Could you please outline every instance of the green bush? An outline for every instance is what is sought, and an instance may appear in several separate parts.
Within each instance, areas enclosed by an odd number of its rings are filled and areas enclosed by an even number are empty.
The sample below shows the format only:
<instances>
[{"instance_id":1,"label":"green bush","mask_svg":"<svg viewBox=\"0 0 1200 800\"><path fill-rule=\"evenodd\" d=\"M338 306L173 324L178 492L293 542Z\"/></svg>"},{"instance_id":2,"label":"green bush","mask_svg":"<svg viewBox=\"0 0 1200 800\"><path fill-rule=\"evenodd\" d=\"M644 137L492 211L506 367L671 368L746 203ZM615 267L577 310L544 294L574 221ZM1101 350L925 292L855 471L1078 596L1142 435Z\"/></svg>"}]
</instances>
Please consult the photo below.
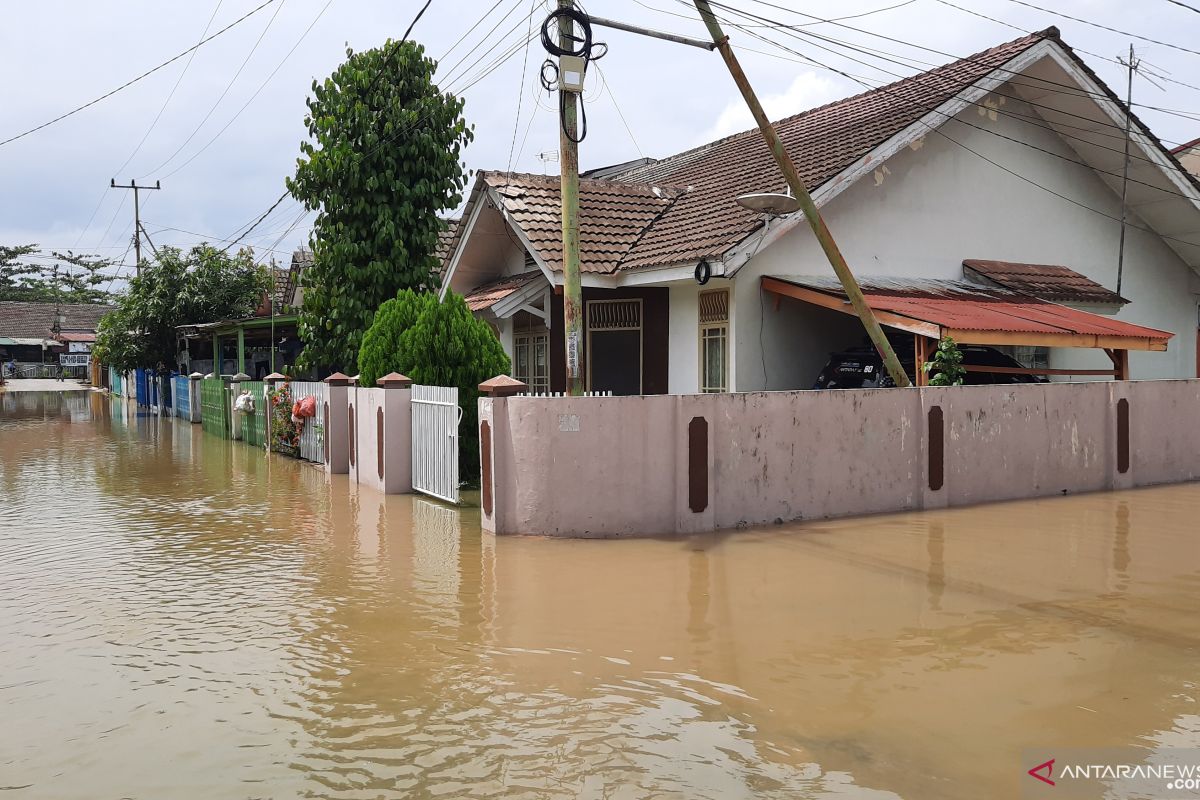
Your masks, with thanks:
<instances>
[{"instance_id":1,"label":"green bush","mask_svg":"<svg viewBox=\"0 0 1200 800\"><path fill-rule=\"evenodd\" d=\"M928 383L933 386L955 386L962 385L966 376L966 371L962 366L963 357L954 340L947 336L940 341L931 361L925 363L923 369L928 373L932 373L932 377Z\"/></svg>"},{"instance_id":2,"label":"green bush","mask_svg":"<svg viewBox=\"0 0 1200 800\"><path fill-rule=\"evenodd\" d=\"M374 386L379 378L393 371L403 374L419 384L458 387L463 417L459 428L460 474L473 483L479 471L477 421L478 384L497 375L510 372L510 360L487 323L474 317L461 296L450 293L440 303L435 295L404 290L379 308L373 323L364 336L358 359L361 386Z\"/></svg>"}]
</instances>

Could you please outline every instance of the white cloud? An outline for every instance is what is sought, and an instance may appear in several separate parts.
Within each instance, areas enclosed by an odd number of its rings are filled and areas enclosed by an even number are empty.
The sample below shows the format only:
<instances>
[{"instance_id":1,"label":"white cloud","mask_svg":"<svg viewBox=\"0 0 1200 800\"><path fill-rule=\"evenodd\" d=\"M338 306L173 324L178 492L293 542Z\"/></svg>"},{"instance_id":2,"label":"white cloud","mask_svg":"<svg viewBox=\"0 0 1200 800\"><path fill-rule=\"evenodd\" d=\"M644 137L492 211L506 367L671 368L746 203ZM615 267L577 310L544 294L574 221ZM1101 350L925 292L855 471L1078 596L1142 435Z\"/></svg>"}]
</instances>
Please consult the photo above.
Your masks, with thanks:
<instances>
[{"instance_id":1,"label":"white cloud","mask_svg":"<svg viewBox=\"0 0 1200 800\"><path fill-rule=\"evenodd\" d=\"M831 79L813 72L805 72L796 76L788 88L782 93L761 95L760 100L769 119L774 121L849 95L844 87ZM700 136L697 143L707 142L754 127L755 123L744 101L740 96L729 102L718 117L715 123Z\"/></svg>"}]
</instances>

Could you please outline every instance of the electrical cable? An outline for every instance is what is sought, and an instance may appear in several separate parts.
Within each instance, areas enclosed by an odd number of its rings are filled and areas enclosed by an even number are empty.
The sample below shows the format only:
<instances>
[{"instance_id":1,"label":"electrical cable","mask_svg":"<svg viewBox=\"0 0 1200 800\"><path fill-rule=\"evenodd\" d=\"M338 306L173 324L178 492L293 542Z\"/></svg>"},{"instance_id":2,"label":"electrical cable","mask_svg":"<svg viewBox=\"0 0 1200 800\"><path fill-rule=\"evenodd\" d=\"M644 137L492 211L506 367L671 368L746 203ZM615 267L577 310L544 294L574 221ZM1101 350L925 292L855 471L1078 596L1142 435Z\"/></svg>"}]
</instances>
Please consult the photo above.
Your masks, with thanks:
<instances>
[{"instance_id":1,"label":"electrical cable","mask_svg":"<svg viewBox=\"0 0 1200 800\"><path fill-rule=\"evenodd\" d=\"M1002 108L998 107L990 109L998 114L1017 119L1031 126L1051 131L1065 139L1123 154L1123 149L1112 147L1087 139L1065 133L1054 125L1039 122L1043 117L1032 117ZM1094 125L1098 122L1092 118L1044 105L993 89L990 94L1020 102L1035 108L1043 109L1082 120ZM1076 126L1060 122L1056 126L1083 131L1096 136L1102 136L1125 141L1125 127L1107 123L1098 123L1111 128L1120 133L1110 133L1090 127ZM900 80L906 80L912 77L893 72L832 50L818 44L813 46L840 57L864 65ZM732 21L726 20L747 34L787 50L784 46L767 39L761 34L744 27ZM860 50L850 45L839 42L839 46L874 57L879 58L869 51ZM1147 163L1156 164L1154 160L1132 153L1130 157ZM801 31L795 38L811 35ZM951 98L965 99L956 92ZM738 12L742 16L754 16ZM901 62L892 62L904 66Z\"/></svg>"},{"instance_id":2,"label":"electrical cable","mask_svg":"<svg viewBox=\"0 0 1200 800\"><path fill-rule=\"evenodd\" d=\"M214 136L186 160L164 175L164 179L175 175L191 163L204 152L223 135L226 130L246 111L303 42L317 23L324 15L334 0L327 0L316 16L304 31L296 42L268 75L245 103L225 124Z\"/></svg>"},{"instance_id":3,"label":"electrical cable","mask_svg":"<svg viewBox=\"0 0 1200 800\"><path fill-rule=\"evenodd\" d=\"M582 58L584 65L584 75L590 62L597 61L608 53L607 43L594 41L590 18L580 5L574 5L558 8L548 14L541 26L540 37L543 48L552 56ZM587 136L587 123L586 106L581 95L576 105L578 117L577 131L571 131L567 124L567 91L562 88L557 64L548 59L542 66L541 83L550 92L556 88L559 93L559 116L564 137L573 144L581 143ZM601 46L603 51L596 55L592 50ZM547 78L547 69L552 69L553 78ZM581 31L578 37L574 32L576 26ZM569 46L565 42L575 42L577 47Z\"/></svg>"},{"instance_id":4,"label":"electrical cable","mask_svg":"<svg viewBox=\"0 0 1200 800\"><path fill-rule=\"evenodd\" d=\"M1009 2L1017 4L1050 14L1058 16L1093 27L1161 46L1196 55L1200 55L1200 51L1115 28L1079 17L1075 17L1059 11L1053 11L1023 0L1009 0Z\"/></svg>"},{"instance_id":5,"label":"electrical cable","mask_svg":"<svg viewBox=\"0 0 1200 800\"><path fill-rule=\"evenodd\" d=\"M186 138L165 160L142 176L144 178L163 169L180 154L200 131L223 101L236 82L255 53L283 7L287 0L280 0L279 4L247 54L216 100Z\"/></svg>"},{"instance_id":6,"label":"electrical cable","mask_svg":"<svg viewBox=\"0 0 1200 800\"><path fill-rule=\"evenodd\" d=\"M74 115L114 95L162 69L223 34L277 0L265 0L261 4L220 30L189 48L110 91L84 104L39 125L0 141L0 147L4 146Z\"/></svg>"},{"instance_id":7,"label":"electrical cable","mask_svg":"<svg viewBox=\"0 0 1200 800\"><path fill-rule=\"evenodd\" d=\"M830 23L838 27L897 44L932 53L944 57L971 63L979 63L979 54L972 56L961 56L934 48L838 22L833 19L828 19L797 11L762 0L752 0L760 4L773 8L791 12L816 21ZM1014 81L1014 85L1024 86L1045 91L1054 91L1046 87L1055 87L1066 90L1058 93L1078 96L1084 94L1111 99L1108 94L1081 89L1077 86L1043 78L1036 78L1037 83L1021 84ZM1196 112L1165 108L1135 103L1134 105L1166 113L1179 115L1192 120ZM779 27L794 30L803 26L786 24L757 15L751 15L762 21L768 22ZM714 0L712 5L744 14L748 13ZM1015 77L1030 77L1016 71L998 67L997 69ZM1200 90L1200 86L1196 86L1178 81L1171 81L1188 88ZM807 31L808 35L820 35Z\"/></svg>"},{"instance_id":8,"label":"electrical cable","mask_svg":"<svg viewBox=\"0 0 1200 800\"><path fill-rule=\"evenodd\" d=\"M511 179L513 159L521 115L525 90L525 81L528 67L529 45L532 40L532 21L534 12L536 8L537 0L531 0L528 19L527 38L524 48L524 55L518 89L518 103L514 122L512 139L506 168L507 180Z\"/></svg>"},{"instance_id":9,"label":"electrical cable","mask_svg":"<svg viewBox=\"0 0 1200 800\"><path fill-rule=\"evenodd\" d=\"M182 70L150 125L134 149L122 164L113 173L118 175L133 159L141 149L158 123L190 67L197 51L193 50L190 54ZM218 0L200 37L201 42L204 39L223 3L223 0ZM282 0L275 10L275 14L271 17L272 21L286 0Z\"/></svg>"},{"instance_id":10,"label":"electrical cable","mask_svg":"<svg viewBox=\"0 0 1200 800\"><path fill-rule=\"evenodd\" d=\"M918 117L916 122L923 125L926 129L940 136L990 164L1015 177L1046 192L1087 210L1117 222L1121 222L1128 227L1150 233L1163 240L1176 241L1186 244L1193 244L1184 239L1160 233L1148 228L1124 221L1119 217L1109 214L1043 185L999 163L957 140L942 130L941 126L933 125ZM812 63L846 76L851 77L838 69L824 64L816 59L798 54ZM724 20L732 27L752 36L757 36L754 32L740 27L736 22ZM864 81L853 79L869 90L887 91L887 87L873 87ZM1050 151L1043 151L1048 154L1059 157ZM1018 140L1012 139L1017 143L1024 144ZM1088 169L1094 169L1084 163ZM1186 199L1192 199L1180 194ZM782 46L777 43L773 43L777 46Z\"/></svg>"},{"instance_id":11,"label":"electrical cable","mask_svg":"<svg viewBox=\"0 0 1200 800\"><path fill-rule=\"evenodd\" d=\"M1116 177L1123 177L1118 173L1114 173L1095 168L1085 163L992 130L974 124L960 119L959 123L1007 140L1011 141L1071 163L1083 166L1090 170ZM739 23L726 19L725 21L745 33L808 60L808 56L764 37L757 32L743 28ZM1063 138L1076 140L1086 144L1115 152L1121 152L1114 148L1110 148L1095 142L1074 137L1055 130L1052 126L1038 124L1025 120L1030 125L1050 130ZM949 115L937 108L914 102L906 98L900 98L909 105L935 113L951 119L955 119L954 115ZM1191 199L1187 196L1146 182L1130 178L1131 182L1138 183L1165 193ZM855 78L851 78L857 82L872 89L895 95L897 93L886 86L873 86ZM847 58L858 63L866 63L828 49L819 45L815 46L840 57ZM756 15L731 9L742 17L756 18ZM852 77L838 69L820 65L846 77ZM1143 129L1142 133L1155 142L1156 137L1147 130ZM1131 156L1150 163L1156 163L1149 159L1139 156ZM962 99L955 93L950 97ZM819 63L812 60L810 63Z\"/></svg>"}]
</instances>

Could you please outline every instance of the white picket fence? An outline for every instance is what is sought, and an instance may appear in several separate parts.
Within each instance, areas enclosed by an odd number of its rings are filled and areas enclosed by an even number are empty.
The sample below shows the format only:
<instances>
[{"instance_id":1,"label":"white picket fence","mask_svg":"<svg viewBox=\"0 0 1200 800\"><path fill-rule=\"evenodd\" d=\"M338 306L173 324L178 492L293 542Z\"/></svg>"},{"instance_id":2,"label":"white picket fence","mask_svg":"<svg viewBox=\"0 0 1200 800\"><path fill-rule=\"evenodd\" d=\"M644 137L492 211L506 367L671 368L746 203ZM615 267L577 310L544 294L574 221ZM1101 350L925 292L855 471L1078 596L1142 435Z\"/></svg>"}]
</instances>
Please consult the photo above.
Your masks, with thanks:
<instances>
[{"instance_id":1,"label":"white picket fence","mask_svg":"<svg viewBox=\"0 0 1200 800\"><path fill-rule=\"evenodd\" d=\"M325 408L327 397L327 385L322 382L292 381L291 388L294 402L309 396L316 398L316 416L305 421L300 440L300 457L305 460L317 463L324 463Z\"/></svg>"},{"instance_id":2,"label":"white picket fence","mask_svg":"<svg viewBox=\"0 0 1200 800\"><path fill-rule=\"evenodd\" d=\"M459 503L458 429L461 418L461 410L458 405L458 387L412 385L411 411L412 431L412 481L414 489L452 503Z\"/></svg>"}]
</instances>

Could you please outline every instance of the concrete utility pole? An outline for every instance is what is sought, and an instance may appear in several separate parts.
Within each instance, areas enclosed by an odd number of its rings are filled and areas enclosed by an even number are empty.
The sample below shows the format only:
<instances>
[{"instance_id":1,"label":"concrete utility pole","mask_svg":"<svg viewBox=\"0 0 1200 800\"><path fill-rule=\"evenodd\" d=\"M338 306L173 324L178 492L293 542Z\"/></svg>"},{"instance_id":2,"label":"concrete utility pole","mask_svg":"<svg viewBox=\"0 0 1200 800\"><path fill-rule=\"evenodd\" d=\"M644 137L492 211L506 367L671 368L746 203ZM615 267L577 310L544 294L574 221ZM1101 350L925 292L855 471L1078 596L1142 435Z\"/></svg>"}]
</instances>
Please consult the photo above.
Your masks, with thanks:
<instances>
[{"instance_id":1,"label":"concrete utility pole","mask_svg":"<svg viewBox=\"0 0 1200 800\"><path fill-rule=\"evenodd\" d=\"M566 388L569 395L578 396L584 393L584 381L580 365L582 345L583 313L580 270L579 231L579 194L577 95L573 92L560 89L560 186L561 190L564 288L563 295L566 368ZM573 22L568 18L562 16L559 20L559 47L569 51L573 46L572 35ZM573 9L573 0L558 0L559 9Z\"/></svg>"},{"instance_id":2,"label":"concrete utility pole","mask_svg":"<svg viewBox=\"0 0 1200 800\"><path fill-rule=\"evenodd\" d=\"M154 186L139 186L133 178L129 185L118 185L113 178L110 183L111 188L133 189L134 195L135 217L134 241L136 269L136 274L140 278L141 270L141 236L144 230L140 221L140 205L139 190L160 190L161 186L158 180Z\"/></svg>"},{"instance_id":3,"label":"concrete utility pole","mask_svg":"<svg viewBox=\"0 0 1200 800\"><path fill-rule=\"evenodd\" d=\"M794 196L798 199L811 228L839 279L847 296L881 357L888 372L897 387L908 387L911 383L899 362L891 345L863 296L861 289L801 179L779 136L766 116L756 96L707 0L694 0L696 7L763 135Z\"/></svg>"}]
</instances>

